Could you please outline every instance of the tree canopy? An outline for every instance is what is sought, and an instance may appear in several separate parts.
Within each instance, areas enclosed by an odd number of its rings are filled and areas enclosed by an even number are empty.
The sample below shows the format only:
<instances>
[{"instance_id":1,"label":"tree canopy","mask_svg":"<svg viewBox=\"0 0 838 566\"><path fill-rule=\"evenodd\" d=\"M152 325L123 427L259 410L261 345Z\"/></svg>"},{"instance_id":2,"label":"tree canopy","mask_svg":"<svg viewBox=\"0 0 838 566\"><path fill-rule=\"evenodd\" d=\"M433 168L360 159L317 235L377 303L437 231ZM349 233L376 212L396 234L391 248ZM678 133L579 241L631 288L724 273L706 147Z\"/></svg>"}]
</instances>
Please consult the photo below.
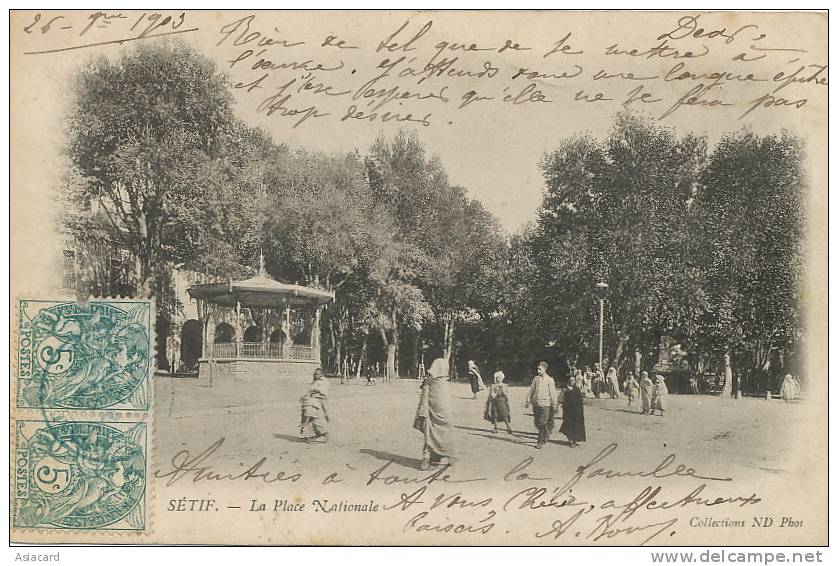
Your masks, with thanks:
<instances>
[{"instance_id":1,"label":"tree canopy","mask_svg":"<svg viewBox=\"0 0 838 566\"><path fill-rule=\"evenodd\" d=\"M803 271L805 210L802 143L790 134L760 137L746 130L727 134L711 149L705 137L677 134L651 119L631 113L620 114L603 140L584 133L566 135L537 164L544 177L543 201L534 221L515 234L505 233L494 216L462 186L450 183L442 161L428 151L415 131L403 131L343 155L288 147L235 118L229 87L213 64L182 44L166 43L129 49L117 60L97 59L77 72L68 124L68 153L72 166L65 179L66 194L79 213L67 217L66 226L87 269L78 284L90 293L154 295L168 317L179 310L167 284L172 269L186 269L221 278L251 274L262 254L273 277L334 290L337 299L323 312L323 363L333 371L342 371L349 355L360 365L383 361L390 376L415 375L421 356L445 356L460 368L469 359L523 378L539 358L580 366L595 360L598 310L593 285L607 282L605 356L617 365L653 365L663 335L672 337L701 359L729 352L741 363L764 373L794 354L803 339L800 283Z\"/></svg>"},{"instance_id":2,"label":"tree canopy","mask_svg":"<svg viewBox=\"0 0 838 566\"><path fill-rule=\"evenodd\" d=\"M206 226L209 222L195 223L188 206L197 195L206 196L207 185L224 173L224 166L216 162L224 148L225 136L234 125L229 90L212 63L181 44L170 45L143 45L127 52L115 63L102 56L79 71L74 84L74 101L68 123L68 152L74 168L82 182L73 186L84 200L100 202L99 210L106 221L113 240L133 253L137 263L135 288L144 295L160 291L161 275L158 271L169 261L185 261L188 247L172 245L174 233Z\"/></svg>"},{"instance_id":3,"label":"tree canopy","mask_svg":"<svg viewBox=\"0 0 838 566\"><path fill-rule=\"evenodd\" d=\"M546 190L536 229L530 241L536 274L531 294L541 315L537 328L543 340L555 340L571 361L592 357L596 318L594 286L599 280L608 283L606 357L617 365L641 363L644 356L654 358L662 336L670 336L704 357L729 353L749 358L752 367L768 371L771 352L789 354L801 335L799 281L802 274L804 213L800 142L791 135L759 137L747 130L726 135L709 154L707 139L690 135L681 137L648 119L632 114L620 114L607 138L600 141L584 135L570 136L541 161Z\"/></svg>"}]
</instances>

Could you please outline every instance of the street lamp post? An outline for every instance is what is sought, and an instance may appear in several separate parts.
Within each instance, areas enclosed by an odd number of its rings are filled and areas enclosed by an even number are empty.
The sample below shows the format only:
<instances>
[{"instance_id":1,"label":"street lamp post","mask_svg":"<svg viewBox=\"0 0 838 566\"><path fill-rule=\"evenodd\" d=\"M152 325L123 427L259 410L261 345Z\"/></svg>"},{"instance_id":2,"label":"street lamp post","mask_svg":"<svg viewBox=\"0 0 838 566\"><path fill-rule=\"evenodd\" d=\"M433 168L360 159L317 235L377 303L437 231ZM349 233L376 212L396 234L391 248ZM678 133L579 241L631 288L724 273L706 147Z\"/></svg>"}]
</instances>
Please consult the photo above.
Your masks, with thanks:
<instances>
[{"instance_id":1,"label":"street lamp post","mask_svg":"<svg viewBox=\"0 0 838 566\"><path fill-rule=\"evenodd\" d=\"M595 289L599 302L600 311L599 316L599 366L601 371L604 371L603 364L603 343L604 321L604 301L608 291L609 285L603 281L596 283Z\"/></svg>"}]
</instances>

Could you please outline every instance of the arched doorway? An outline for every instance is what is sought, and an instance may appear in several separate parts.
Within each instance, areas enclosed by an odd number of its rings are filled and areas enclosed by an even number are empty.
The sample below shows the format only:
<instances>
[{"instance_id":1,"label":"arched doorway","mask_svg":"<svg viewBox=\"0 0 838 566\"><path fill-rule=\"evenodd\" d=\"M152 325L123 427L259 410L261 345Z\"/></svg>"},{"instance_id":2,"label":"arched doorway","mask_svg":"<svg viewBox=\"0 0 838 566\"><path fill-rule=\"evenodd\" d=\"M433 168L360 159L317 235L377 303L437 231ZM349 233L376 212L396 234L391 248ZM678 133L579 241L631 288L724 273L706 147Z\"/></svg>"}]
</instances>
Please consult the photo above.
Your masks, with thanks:
<instances>
[{"instance_id":1,"label":"arched doorway","mask_svg":"<svg viewBox=\"0 0 838 566\"><path fill-rule=\"evenodd\" d=\"M269 336L269 342L268 346L271 357L283 357L286 339L284 332L280 329L275 329Z\"/></svg>"},{"instance_id":2,"label":"arched doorway","mask_svg":"<svg viewBox=\"0 0 838 566\"><path fill-rule=\"evenodd\" d=\"M235 330L233 326L225 322L221 322L215 326L214 343L212 350L214 355L218 357L232 357L237 355L237 346L232 343L235 338Z\"/></svg>"},{"instance_id":3,"label":"arched doorway","mask_svg":"<svg viewBox=\"0 0 838 566\"><path fill-rule=\"evenodd\" d=\"M293 337L293 343L296 345L310 345L311 341L311 334L309 330L304 330Z\"/></svg>"},{"instance_id":4,"label":"arched doorway","mask_svg":"<svg viewBox=\"0 0 838 566\"><path fill-rule=\"evenodd\" d=\"M232 325L225 322L221 322L215 328L214 344L231 343L235 335L235 331Z\"/></svg>"},{"instance_id":5,"label":"arched doorway","mask_svg":"<svg viewBox=\"0 0 838 566\"><path fill-rule=\"evenodd\" d=\"M269 337L269 343L283 343L285 339L284 333L278 329L272 332Z\"/></svg>"},{"instance_id":6,"label":"arched doorway","mask_svg":"<svg viewBox=\"0 0 838 566\"><path fill-rule=\"evenodd\" d=\"M258 343L262 341L263 331L262 326L249 326L245 331L243 337L243 341L246 343Z\"/></svg>"},{"instance_id":7,"label":"arched doorway","mask_svg":"<svg viewBox=\"0 0 838 566\"><path fill-rule=\"evenodd\" d=\"M181 337L181 362L184 368L188 371L192 371L197 369L197 364L202 354L202 329L201 324L198 320L190 319L185 322L182 326Z\"/></svg>"},{"instance_id":8,"label":"arched doorway","mask_svg":"<svg viewBox=\"0 0 838 566\"><path fill-rule=\"evenodd\" d=\"M162 315L157 315L155 326L156 346L156 365L158 370L163 371L170 371L170 364L167 355L167 341L170 329L170 324L169 319Z\"/></svg>"}]
</instances>

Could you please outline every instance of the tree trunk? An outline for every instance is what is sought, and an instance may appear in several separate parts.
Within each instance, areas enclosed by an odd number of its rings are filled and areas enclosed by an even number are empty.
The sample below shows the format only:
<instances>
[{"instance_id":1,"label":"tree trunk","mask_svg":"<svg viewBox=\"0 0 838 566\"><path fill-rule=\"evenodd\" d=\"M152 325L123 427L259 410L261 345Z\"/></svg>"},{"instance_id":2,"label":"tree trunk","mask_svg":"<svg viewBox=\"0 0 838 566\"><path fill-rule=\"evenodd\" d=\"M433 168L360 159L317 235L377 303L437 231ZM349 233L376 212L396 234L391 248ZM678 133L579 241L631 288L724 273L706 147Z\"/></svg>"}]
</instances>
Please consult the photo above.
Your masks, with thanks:
<instances>
[{"instance_id":1,"label":"tree trunk","mask_svg":"<svg viewBox=\"0 0 838 566\"><path fill-rule=\"evenodd\" d=\"M697 371L699 375L703 375L706 373L709 359L710 359L710 354L706 353L701 353L698 358L697 365Z\"/></svg>"},{"instance_id":2,"label":"tree trunk","mask_svg":"<svg viewBox=\"0 0 838 566\"><path fill-rule=\"evenodd\" d=\"M365 332L363 336L362 345L357 367L356 372L356 378L360 379L362 370L365 364L366 359L367 349L368 333Z\"/></svg>"},{"instance_id":3,"label":"tree trunk","mask_svg":"<svg viewBox=\"0 0 838 566\"><path fill-rule=\"evenodd\" d=\"M392 380L396 370L395 368L396 356L396 344L398 335L396 331L391 332L389 336L387 332L383 329L380 330L382 339L385 345L387 353L387 358L385 368L385 379L388 383Z\"/></svg>"},{"instance_id":4,"label":"tree trunk","mask_svg":"<svg viewBox=\"0 0 838 566\"><path fill-rule=\"evenodd\" d=\"M453 338L455 326L455 322L452 316L446 315L444 319L443 333L444 349L443 357L451 364L451 358L453 351Z\"/></svg>"},{"instance_id":5,"label":"tree trunk","mask_svg":"<svg viewBox=\"0 0 838 566\"><path fill-rule=\"evenodd\" d=\"M449 341L448 340L449 326L449 322L447 319L443 319L443 335L442 333L443 341L443 353L442 357L450 361L451 350Z\"/></svg>"},{"instance_id":6,"label":"tree trunk","mask_svg":"<svg viewBox=\"0 0 838 566\"><path fill-rule=\"evenodd\" d=\"M387 374L386 379L388 383L392 381L395 375L396 369L396 344L388 342L387 347Z\"/></svg>"},{"instance_id":7,"label":"tree trunk","mask_svg":"<svg viewBox=\"0 0 838 566\"><path fill-rule=\"evenodd\" d=\"M643 355L639 350L635 349L634 354L634 370L638 377L642 370L642 361Z\"/></svg>"},{"instance_id":8,"label":"tree trunk","mask_svg":"<svg viewBox=\"0 0 838 566\"><path fill-rule=\"evenodd\" d=\"M450 351L449 364L449 379L453 381L457 379L457 375L455 359L456 353L456 347L452 340Z\"/></svg>"},{"instance_id":9,"label":"tree trunk","mask_svg":"<svg viewBox=\"0 0 838 566\"><path fill-rule=\"evenodd\" d=\"M157 264L159 260L157 252L159 248L158 228L159 224L154 218L150 219L144 212L139 215L140 234L141 238L140 264L140 285L139 294L146 299L154 295L155 290L162 291L162 289L157 289L159 282L156 275L159 271ZM157 297L158 303L162 297Z\"/></svg>"},{"instance_id":10,"label":"tree trunk","mask_svg":"<svg viewBox=\"0 0 838 566\"><path fill-rule=\"evenodd\" d=\"M336 363L337 373L339 376L344 377L343 367L342 362L342 340L336 336L335 341L335 354L334 358Z\"/></svg>"},{"instance_id":11,"label":"tree trunk","mask_svg":"<svg viewBox=\"0 0 838 566\"><path fill-rule=\"evenodd\" d=\"M143 262L141 258L139 252L135 258L134 277L132 282L135 287L135 291L136 295L140 296L145 285L145 277L143 269Z\"/></svg>"},{"instance_id":12,"label":"tree trunk","mask_svg":"<svg viewBox=\"0 0 838 566\"><path fill-rule=\"evenodd\" d=\"M732 394L732 365L730 348L729 347L724 356L725 362L724 374L725 378L721 398L729 399Z\"/></svg>"},{"instance_id":13,"label":"tree trunk","mask_svg":"<svg viewBox=\"0 0 838 566\"><path fill-rule=\"evenodd\" d=\"M761 382L764 383L765 391L773 389L772 376L770 371L771 365L771 357L773 349L769 343L759 343L756 351L754 354L754 363L755 369L760 378Z\"/></svg>"},{"instance_id":14,"label":"tree trunk","mask_svg":"<svg viewBox=\"0 0 838 566\"><path fill-rule=\"evenodd\" d=\"M399 376L399 350L400 334L397 326L396 326L393 333L393 367L394 371L390 375L390 381L397 379Z\"/></svg>"},{"instance_id":15,"label":"tree trunk","mask_svg":"<svg viewBox=\"0 0 838 566\"><path fill-rule=\"evenodd\" d=\"M419 354L420 342L420 337L421 331L417 329L414 334L413 339L411 345L411 367L408 375L413 378L418 377Z\"/></svg>"},{"instance_id":16,"label":"tree trunk","mask_svg":"<svg viewBox=\"0 0 838 566\"><path fill-rule=\"evenodd\" d=\"M627 340L627 338L623 335L621 335L618 341L614 357L610 365L614 367L619 370L623 360L624 356L624 352ZM603 360L604 364L607 365L607 361ZM602 368L605 373L607 368Z\"/></svg>"},{"instance_id":17,"label":"tree trunk","mask_svg":"<svg viewBox=\"0 0 838 566\"><path fill-rule=\"evenodd\" d=\"M335 329L335 319L330 316L329 319L329 342L331 342L329 349L329 355L328 357L332 364L331 370L335 372L335 368L340 374L340 362L337 339L337 332ZM290 339L289 335L286 339Z\"/></svg>"},{"instance_id":18,"label":"tree trunk","mask_svg":"<svg viewBox=\"0 0 838 566\"><path fill-rule=\"evenodd\" d=\"M337 362L338 374L342 377L347 377L348 372L344 372L343 357L343 346L345 331L345 325L342 320L338 319L338 322L334 325L335 331L335 358Z\"/></svg>"}]
</instances>

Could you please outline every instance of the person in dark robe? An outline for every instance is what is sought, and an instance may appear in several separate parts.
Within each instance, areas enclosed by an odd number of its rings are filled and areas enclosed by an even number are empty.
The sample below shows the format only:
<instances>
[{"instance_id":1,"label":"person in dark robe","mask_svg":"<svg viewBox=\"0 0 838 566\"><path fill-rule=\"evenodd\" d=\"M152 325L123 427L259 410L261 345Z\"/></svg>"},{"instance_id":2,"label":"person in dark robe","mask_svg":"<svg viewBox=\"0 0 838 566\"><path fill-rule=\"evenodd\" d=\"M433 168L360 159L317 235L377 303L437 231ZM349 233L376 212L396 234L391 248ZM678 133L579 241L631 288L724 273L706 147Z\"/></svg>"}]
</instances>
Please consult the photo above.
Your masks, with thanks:
<instances>
[{"instance_id":1,"label":"person in dark robe","mask_svg":"<svg viewBox=\"0 0 838 566\"><path fill-rule=\"evenodd\" d=\"M479 370L479 369L473 360L468 360L468 375L473 396L476 400L478 392L486 388Z\"/></svg>"},{"instance_id":2,"label":"person in dark robe","mask_svg":"<svg viewBox=\"0 0 838 566\"><path fill-rule=\"evenodd\" d=\"M449 374L449 365L447 360L443 358L438 358L431 364L428 377L424 379L421 389L420 400L414 421L414 427L424 434L423 455L421 470L429 470L431 465L450 465L453 451L451 439L453 431L453 417L448 384Z\"/></svg>"},{"instance_id":3,"label":"person in dark robe","mask_svg":"<svg viewBox=\"0 0 838 566\"><path fill-rule=\"evenodd\" d=\"M605 376L601 367L599 363L595 363L595 367L593 379L592 391L595 398L599 399L601 395L607 392L607 386Z\"/></svg>"},{"instance_id":4,"label":"person in dark robe","mask_svg":"<svg viewBox=\"0 0 838 566\"><path fill-rule=\"evenodd\" d=\"M562 424L559 431L568 438L571 447L578 446L578 442L586 442L582 385L576 377L571 377L568 389L566 390L562 400L563 418Z\"/></svg>"}]
</instances>

